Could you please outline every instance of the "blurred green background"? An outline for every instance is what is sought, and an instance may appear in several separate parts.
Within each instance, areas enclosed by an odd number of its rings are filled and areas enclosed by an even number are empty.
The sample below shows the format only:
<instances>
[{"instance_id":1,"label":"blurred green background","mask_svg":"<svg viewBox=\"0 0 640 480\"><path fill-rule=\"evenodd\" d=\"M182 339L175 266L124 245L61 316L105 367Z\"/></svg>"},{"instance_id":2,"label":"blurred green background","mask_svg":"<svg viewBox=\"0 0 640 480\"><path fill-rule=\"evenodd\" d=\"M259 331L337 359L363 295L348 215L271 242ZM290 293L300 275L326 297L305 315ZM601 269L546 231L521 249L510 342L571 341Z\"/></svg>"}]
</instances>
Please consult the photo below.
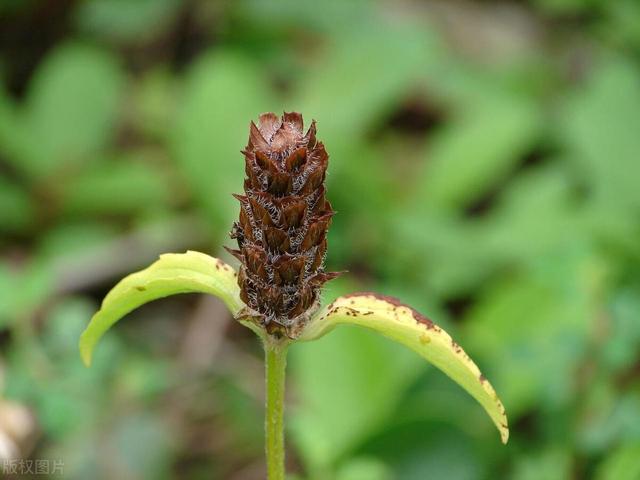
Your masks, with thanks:
<instances>
[{"instance_id":1,"label":"blurred green background","mask_svg":"<svg viewBox=\"0 0 640 480\"><path fill-rule=\"evenodd\" d=\"M318 136L330 151L329 197L338 213L330 232L329 269L351 272L328 286L325 301L350 290L374 290L402 298L448 329L475 359L503 399L513 428L510 443L503 447L488 417L465 392L413 354L371 333L345 327L317 342L291 348L287 418L289 469L297 480L639 479L640 467L640 4L637 0L399 1L1 0L0 13L0 458L63 459L65 479L263 479L263 369L261 348L251 332L233 322L219 301L191 294L158 301L134 312L103 340L92 369L84 369L77 353L77 338L104 295L122 275L148 265L160 252L198 249L231 260L222 250L239 207L230 194L241 191L248 122L264 111L296 110L318 121Z\"/></svg>"}]
</instances>

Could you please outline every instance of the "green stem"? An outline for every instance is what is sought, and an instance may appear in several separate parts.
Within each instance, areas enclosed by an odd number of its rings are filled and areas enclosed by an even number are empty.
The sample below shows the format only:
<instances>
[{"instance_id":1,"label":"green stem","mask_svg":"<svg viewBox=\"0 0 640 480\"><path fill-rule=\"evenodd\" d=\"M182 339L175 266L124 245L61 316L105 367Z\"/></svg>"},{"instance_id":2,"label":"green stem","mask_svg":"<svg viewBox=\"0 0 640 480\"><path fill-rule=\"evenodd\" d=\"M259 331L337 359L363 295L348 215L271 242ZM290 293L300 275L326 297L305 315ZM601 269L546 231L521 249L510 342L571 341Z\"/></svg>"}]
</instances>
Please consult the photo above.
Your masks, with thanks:
<instances>
[{"instance_id":1,"label":"green stem","mask_svg":"<svg viewBox=\"0 0 640 480\"><path fill-rule=\"evenodd\" d=\"M284 461L285 457L284 440L284 402L286 358L288 346L288 342L267 338L264 343L266 359L266 407L265 430L268 480L285 480L285 468Z\"/></svg>"}]
</instances>

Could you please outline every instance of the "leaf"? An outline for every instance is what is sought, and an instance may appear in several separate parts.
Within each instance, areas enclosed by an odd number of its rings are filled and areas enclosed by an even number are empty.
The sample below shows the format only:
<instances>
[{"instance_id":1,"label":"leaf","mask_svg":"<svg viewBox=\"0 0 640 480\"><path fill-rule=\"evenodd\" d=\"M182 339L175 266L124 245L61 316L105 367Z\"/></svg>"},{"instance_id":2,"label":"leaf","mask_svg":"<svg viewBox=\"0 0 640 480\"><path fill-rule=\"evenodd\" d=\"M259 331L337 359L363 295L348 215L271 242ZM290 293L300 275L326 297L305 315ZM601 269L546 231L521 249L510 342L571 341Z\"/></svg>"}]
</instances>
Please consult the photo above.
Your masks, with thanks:
<instances>
[{"instance_id":1,"label":"leaf","mask_svg":"<svg viewBox=\"0 0 640 480\"><path fill-rule=\"evenodd\" d=\"M427 152L428 161L419 182L418 197L415 201L430 208L457 208L462 207L480 198L506 178L520 158L531 148L538 137L541 125L540 116L537 106L524 98L504 94L499 97L476 102L475 108L469 110L466 115L451 122L434 136L432 146Z\"/></svg>"},{"instance_id":2,"label":"leaf","mask_svg":"<svg viewBox=\"0 0 640 480\"><path fill-rule=\"evenodd\" d=\"M610 215L620 208L624 213L629 206L634 213L640 207L640 191L637 187L637 179L640 175L640 164L637 160L640 147L640 138L637 127L640 120L640 92L637 81L638 72L631 63L613 57L601 63L583 88L577 90L567 97L566 106L562 109L558 124L559 130L576 166L581 169L591 194L608 208L606 214Z\"/></svg>"},{"instance_id":3,"label":"leaf","mask_svg":"<svg viewBox=\"0 0 640 480\"><path fill-rule=\"evenodd\" d=\"M393 27L386 22L382 25L375 20L360 22L334 37L323 61L315 63L313 68L309 69L301 80L302 87L297 101L291 102L303 112L309 112L318 122L323 142L331 148L334 172L341 167L339 151L367 132L375 123L384 121L384 116L392 112L395 107L423 76L423 72L431 68L440 58L442 48L439 41L422 25L408 24L400 28Z\"/></svg>"},{"instance_id":4,"label":"leaf","mask_svg":"<svg viewBox=\"0 0 640 480\"><path fill-rule=\"evenodd\" d=\"M148 152L141 151L122 155L117 161L110 161L90 167L65 183L61 197L61 207L64 212L71 215L86 216L105 214L128 214L157 209L169 203L171 192L167 180L160 169L153 162L153 156Z\"/></svg>"},{"instance_id":5,"label":"leaf","mask_svg":"<svg viewBox=\"0 0 640 480\"><path fill-rule=\"evenodd\" d=\"M597 480L630 480L639 478L640 474L640 463L637 458L640 458L640 442L636 441L623 444L613 452L607 455L603 462L598 466L596 476Z\"/></svg>"},{"instance_id":6,"label":"leaf","mask_svg":"<svg viewBox=\"0 0 640 480\"><path fill-rule=\"evenodd\" d=\"M607 270L590 250L577 243L571 248L560 249L554 254L548 254L529 259L530 267L523 273L487 283L480 297L467 316L464 325L465 344L484 358L485 368L496 373L491 376L500 384L502 397L508 402L512 418L526 413L542 404L558 409L570 407L576 389L572 383L575 373L589 355L589 339L591 322L600 315L593 298L602 286L602 278Z\"/></svg>"},{"instance_id":7,"label":"leaf","mask_svg":"<svg viewBox=\"0 0 640 480\"><path fill-rule=\"evenodd\" d=\"M343 296L331 303L315 316L305 330L300 340L313 340L327 333L338 324L354 324L372 329L412 349L433 364L461 386L480 403L498 428L504 444L508 439L508 427L504 408L492 386L482 375L476 365L453 339L442 329L410 307L393 298L367 292Z\"/></svg>"},{"instance_id":8,"label":"leaf","mask_svg":"<svg viewBox=\"0 0 640 480\"><path fill-rule=\"evenodd\" d=\"M623 369L627 367L632 368L637 357L637 353L640 349L640 324L637 320L637 314L640 310L640 285L635 285L621 288L612 295L610 310L607 341L602 345L603 364L614 371Z\"/></svg>"},{"instance_id":9,"label":"leaf","mask_svg":"<svg viewBox=\"0 0 640 480\"><path fill-rule=\"evenodd\" d=\"M59 172L66 167L86 164L92 161L97 152L106 146L114 132L119 111L119 105L125 84L125 77L117 59L104 50L80 44L67 44L55 49L38 68L29 86L28 96L22 114L32 145L28 159L29 163L21 166L27 173L36 177L42 177L53 172Z\"/></svg>"},{"instance_id":10,"label":"leaf","mask_svg":"<svg viewBox=\"0 0 640 480\"><path fill-rule=\"evenodd\" d=\"M377 458L365 457L362 457L350 460L345 465L341 467L337 475L337 480L388 480L394 477L388 467Z\"/></svg>"},{"instance_id":11,"label":"leaf","mask_svg":"<svg viewBox=\"0 0 640 480\"><path fill-rule=\"evenodd\" d=\"M532 450L518 456L515 460L514 470L509 478L513 480L537 480L567 478L571 478L572 461L570 451L567 447L558 445L549 445L541 451Z\"/></svg>"},{"instance_id":12,"label":"leaf","mask_svg":"<svg viewBox=\"0 0 640 480\"><path fill-rule=\"evenodd\" d=\"M29 165L34 164L34 159L37 154L37 148L32 140L32 136L29 131L18 106L0 86L0 153L2 153L3 161L10 165L17 173L23 173L28 170Z\"/></svg>"},{"instance_id":13,"label":"leaf","mask_svg":"<svg viewBox=\"0 0 640 480\"><path fill-rule=\"evenodd\" d=\"M13 292L12 288L15 283L15 279L13 274L8 265L4 260L0 264L0 328L5 328L6 325L12 317L13 296Z\"/></svg>"},{"instance_id":14,"label":"leaf","mask_svg":"<svg viewBox=\"0 0 640 480\"><path fill-rule=\"evenodd\" d=\"M0 174L0 205L7 207L0 209L0 232L19 232L23 231L32 225L35 215L35 208L33 199L29 196L29 192L25 189Z\"/></svg>"},{"instance_id":15,"label":"leaf","mask_svg":"<svg viewBox=\"0 0 640 480\"><path fill-rule=\"evenodd\" d=\"M170 25L180 6L180 2L176 0L139 0L134 2L119 0L98 0L79 4L76 14L77 23L81 29L95 35L111 40L123 42L144 42L154 38L161 33L163 29Z\"/></svg>"},{"instance_id":16,"label":"leaf","mask_svg":"<svg viewBox=\"0 0 640 480\"><path fill-rule=\"evenodd\" d=\"M222 261L199 252L189 251L183 254L162 254L160 259L144 270L131 274L119 282L106 296L99 311L93 317L89 325L81 336L79 347L83 362L89 367L95 345L105 332L122 317L136 308L152 300L180 293L201 292L220 297L234 315L242 308L243 304L240 300L235 271Z\"/></svg>"},{"instance_id":17,"label":"leaf","mask_svg":"<svg viewBox=\"0 0 640 480\"><path fill-rule=\"evenodd\" d=\"M348 2L336 1L323 2L323 15L317 15L314 0L282 0L278 2L266 2L259 0L245 0L235 4L244 17L248 18L252 27L250 32L243 32L244 36L251 38L263 32L255 27L272 32L281 29L289 30L292 25L298 25L306 31L323 31L327 33L346 29L351 30L363 23L375 12L375 5L367 0L352 0ZM264 42L263 38L259 37Z\"/></svg>"}]
</instances>

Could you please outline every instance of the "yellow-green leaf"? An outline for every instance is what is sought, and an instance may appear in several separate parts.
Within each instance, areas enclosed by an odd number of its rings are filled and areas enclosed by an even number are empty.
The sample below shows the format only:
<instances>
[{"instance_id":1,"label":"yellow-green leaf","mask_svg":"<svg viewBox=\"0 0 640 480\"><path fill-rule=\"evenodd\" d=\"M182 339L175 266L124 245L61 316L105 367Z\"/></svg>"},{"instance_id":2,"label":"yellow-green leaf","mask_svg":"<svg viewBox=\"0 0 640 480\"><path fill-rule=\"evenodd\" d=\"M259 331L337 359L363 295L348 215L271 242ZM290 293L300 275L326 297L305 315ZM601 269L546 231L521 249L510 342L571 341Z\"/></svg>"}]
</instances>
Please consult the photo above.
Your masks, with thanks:
<instances>
[{"instance_id":1,"label":"yellow-green leaf","mask_svg":"<svg viewBox=\"0 0 640 480\"><path fill-rule=\"evenodd\" d=\"M82 359L86 365L90 365L93 351L98 341L109 328L129 312L146 303L156 299L180 293L199 292L211 294L222 299L234 316L245 306L239 298L239 289L234 269L220 260L195 251L189 251L181 254L170 253L161 255L159 259L147 268L123 278L104 298L100 309L93 317L90 323L81 336L79 346Z\"/></svg>"},{"instance_id":2,"label":"yellow-green leaf","mask_svg":"<svg viewBox=\"0 0 640 480\"><path fill-rule=\"evenodd\" d=\"M393 298L371 293L359 293L339 298L319 312L307 326L299 340L313 340L322 336L339 324L354 324L372 329L412 349L438 368L462 387L480 403L491 418L498 429L503 443L507 442L509 434L505 410L493 387L484 377L476 365L456 342L444 330L410 307Z\"/></svg>"}]
</instances>

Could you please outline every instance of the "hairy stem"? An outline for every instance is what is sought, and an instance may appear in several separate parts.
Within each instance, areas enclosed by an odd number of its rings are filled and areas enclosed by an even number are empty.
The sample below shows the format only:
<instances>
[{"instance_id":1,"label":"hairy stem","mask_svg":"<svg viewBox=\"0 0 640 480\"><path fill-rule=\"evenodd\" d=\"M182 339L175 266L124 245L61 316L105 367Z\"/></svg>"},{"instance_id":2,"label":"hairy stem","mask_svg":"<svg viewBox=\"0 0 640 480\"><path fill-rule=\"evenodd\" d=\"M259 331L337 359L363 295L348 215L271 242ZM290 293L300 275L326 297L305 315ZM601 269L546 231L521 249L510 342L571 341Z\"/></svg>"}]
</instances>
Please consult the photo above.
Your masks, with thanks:
<instances>
[{"instance_id":1,"label":"hairy stem","mask_svg":"<svg viewBox=\"0 0 640 480\"><path fill-rule=\"evenodd\" d=\"M266 380L266 408L265 431L268 480L285 480L285 468L284 461L285 457L284 440L284 402L286 358L289 343L268 338L264 342L265 352Z\"/></svg>"}]
</instances>

